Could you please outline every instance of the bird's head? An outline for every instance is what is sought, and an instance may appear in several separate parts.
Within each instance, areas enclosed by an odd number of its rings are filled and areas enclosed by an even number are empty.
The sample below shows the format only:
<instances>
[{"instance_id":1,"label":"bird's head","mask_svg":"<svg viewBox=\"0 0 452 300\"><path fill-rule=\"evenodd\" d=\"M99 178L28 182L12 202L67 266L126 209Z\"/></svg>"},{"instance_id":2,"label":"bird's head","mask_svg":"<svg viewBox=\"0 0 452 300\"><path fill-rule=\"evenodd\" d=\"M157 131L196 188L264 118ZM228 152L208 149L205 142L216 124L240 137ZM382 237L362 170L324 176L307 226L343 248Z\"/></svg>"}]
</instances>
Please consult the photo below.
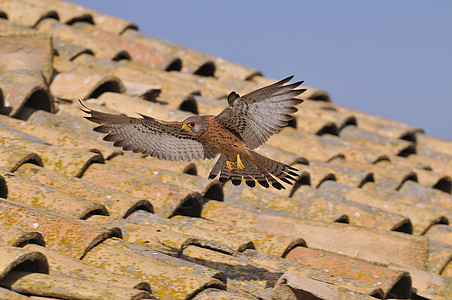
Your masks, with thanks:
<instances>
[{"instance_id":1,"label":"bird's head","mask_svg":"<svg viewBox=\"0 0 452 300\"><path fill-rule=\"evenodd\" d=\"M182 129L190 133L191 134L196 136L201 135L205 133L207 129L207 122L205 118L200 116L193 116L188 118L183 121Z\"/></svg>"}]
</instances>

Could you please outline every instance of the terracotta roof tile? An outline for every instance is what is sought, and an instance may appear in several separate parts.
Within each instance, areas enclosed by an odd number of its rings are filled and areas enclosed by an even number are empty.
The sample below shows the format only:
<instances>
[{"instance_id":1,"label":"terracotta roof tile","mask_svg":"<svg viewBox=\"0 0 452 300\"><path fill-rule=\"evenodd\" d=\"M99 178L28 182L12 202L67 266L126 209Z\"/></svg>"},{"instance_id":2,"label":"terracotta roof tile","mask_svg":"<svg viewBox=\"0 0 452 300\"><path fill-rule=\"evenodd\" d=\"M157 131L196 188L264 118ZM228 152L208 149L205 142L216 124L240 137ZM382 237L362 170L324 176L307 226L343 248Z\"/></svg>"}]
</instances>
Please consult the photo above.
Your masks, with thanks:
<instances>
[{"instance_id":1,"label":"terracotta roof tile","mask_svg":"<svg viewBox=\"0 0 452 300\"><path fill-rule=\"evenodd\" d=\"M35 231L31 231L25 230L8 225L0 224L0 245L9 246L21 247L28 244L35 244L43 246L45 245L44 239L40 233Z\"/></svg>"},{"instance_id":2,"label":"terracotta roof tile","mask_svg":"<svg viewBox=\"0 0 452 300\"><path fill-rule=\"evenodd\" d=\"M83 261L103 268L116 274L130 276L139 279L145 279L150 284L154 295L163 298L184 298L192 296L201 290L210 287L219 287L224 289L224 284L221 280L192 272L179 269L164 261L152 257L152 251L143 247L133 247L134 245L119 239L109 239L98 245L84 256Z\"/></svg>"},{"instance_id":3,"label":"terracotta roof tile","mask_svg":"<svg viewBox=\"0 0 452 300\"><path fill-rule=\"evenodd\" d=\"M374 299L374 297L365 295L360 293L320 281L303 276L301 276L289 271L283 274L277 282L272 293L272 299L282 300L283 299L300 299L314 297L317 299L353 299L357 298L362 299Z\"/></svg>"},{"instance_id":4,"label":"terracotta roof tile","mask_svg":"<svg viewBox=\"0 0 452 300\"><path fill-rule=\"evenodd\" d=\"M301 96L304 102L287 126L258 149L260 153L299 169L296 184L284 190L250 188L206 179L215 161L168 162L123 151L102 140L79 109L78 99L85 99L86 104L96 110L133 116L140 113L159 119L180 121L191 115L219 113L227 106L227 94L233 90L242 95L275 81L253 69L140 33L134 23L60 0L0 0L0 258L0 299L103 298L226 299L287 298L308 295L317 299L397 298L448 299L451 293L452 253L449 223L452 217L452 142L428 136L422 129L333 104L327 91L309 87Z\"/></svg>"},{"instance_id":5,"label":"terracotta roof tile","mask_svg":"<svg viewBox=\"0 0 452 300\"><path fill-rule=\"evenodd\" d=\"M412 285L416 290L416 295L429 299L447 299L452 293L452 282L451 278L444 277L442 276L414 268L400 266L398 265L390 265L389 268L396 270L401 270L409 272L412 280Z\"/></svg>"},{"instance_id":6,"label":"terracotta roof tile","mask_svg":"<svg viewBox=\"0 0 452 300\"><path fill-rule=\"evenodd\" d=\"M128 172L103 164L92 164L83 174L82 179L97 185L107 188L116 190L119 192L124 192L136 197L149 199L154 209L156 214L163 216L168 217L174 214L179 210L184 209L196 211L200 209L201 203L201 194L194 192L177 185L164 183L149 179L140 175ZM109 177L109 182L103 179Z\"/></svg>"},{"instance_id":7,"label":"terracotta roof tile","mask_svg":"<svg viewBox=\"0 0 452 300\"><path fill-rule=\"evenodd\" d=\"M2 0L0 4L2 8L7 14L10 21L21 25L29 27L33 27L37 25L41 20L49 18L58 19L58 15L55 10L52 10L51 8L38 5L33 1L26 1L20 0L16 1Z\"/></svg>"},{"instance_id":8,"label":"terracotta roof tile","mask_svg":"<svg viewBox=\"0 0 452 300\"><path fill-rule=\"evenodd\" d=\"M103 284L91 281L64 277L34 272L13 271L7 277L3 279L3 285L15 291L27 294L31 294L43 296L62 297L77 299L87 299L92 298L113 299L117 298L124 299L141 299L150 297L148 292L141 290L130 288L123 288L108 284Z\"/></svg>"},{"instance_id":9,"label":"terracotta roof tile","mask_svg":"<svg viewBox=\"0 0 452 300\"><path fill-rule=\"evenodd\" d=\"M171 220L177 220L184 224L188 224L222 233L232 237L240 237L248 239L252 242L257 251L277 256L284 257L292 249L299 246L305 246L305 242L301 239L299 239L277 234L267 234L248 229L240 228L235 226L206 219L184 216L174 216Z\"/></svg>"},{"instance_id":10,"label":"terracotta roof tile","mask_svg":"<svg viewBox=\"0 0 452 300\"><path fill-rule=\"evenodd\" d=\"M313 267L320 270L328 270L329 274L339 275L348 278L352 278L360 282L366 283L372 286L378 287L382 292L384 298L390 295L400 297L406 297L410 295L411 280L407 272L391 270L385 267L373 264L363 261L319 250L307 248L299 247L289 253L286 258L307 266ZM346 287L349 288L353 290L353 287Z\"/></svg>"},{"instance_id":11,"label":"terracotta roof tile","mask_svg":"<svg viewBox=\"0 0 452 300\"><path fill-rule=\"evenodd\" d=\"M1 245L0 250L2 260L0 260L0 280L4 281L3 280L10 275L11 271L13 273L15 268L19 269L19 268L23 271L34 271L38 273L48 273L49 271L48 262L46 258L42 253L21 248L18 247L6 246Z\"/></svg>"},{"instance_id":12,"label":"terracotta roof tile","mask_svg":"<svg viewBox=\"0 0 452 300\"><path fill-rule=\"evenodd\" d=\"M89 280L100 283L106 283L125 288L134 288L142 290L151 291L149 284L147 282L141 281L125 276L118 275L107 271L101 268L97 267L56 251L48 249L42 245L41 246L34 244L28 244L23 248L31 251L35 251L44 254L48 262L49 268L49 274L52 275L72 277L85 280Z\"/></svg>"},{"instance_id":13,"label":"terracotta roof tile","mask_svg":"<svg viewBox=\"0 0 452 300\"><path fill-rule=\"evenodd\" d=\"M436 224L442 224L447 223L451 213L430 204L424 204L421 206L416 206L417 199L395 191L391 191L381 188L374 184L367 184L361 189L348 186L332 181L327 181L322 183L319 189L327 193L342 197L354 201L365 204L388 211L394 212L409 218L413 228L411 230L409 223L400 224L400 227L404 225L408 227L403 231L408 232L413 231L413 233L421 235L428 231L430 227Z\"/></svg>"},{"instance_id":14,"label":"terracotta roof tile","mask_svg":"<svg viewBox=\"0 0 452 300\"><path fill-rule=\"evenodd\" d=\"M108 229L109 230L94 226L83 221L64 216L64 215L34 207L20 204L8 200L0 199L0 207L1 213L0 223L16 227L27 230L36 230L39 228L38 232L43 236L47 247L54 250L67 254L76 258L81 258L88 250L101 241L111 235L118 235L118 230L114 228Z\"/></svg>"},{"instance_id":15,"label":"terracotta roof tile","mask_svg":"<svg viewBox=\"0 0 452 300\"><path fill-rule=\"evenodd\" d=\"M147 199L137 198L125 193L119 193L114 190L101 187L80 179L64 175L58 172L43 168L33 164L28 163L21 166L14 174L21 176L59 190L70 195L96 203L102 204L111 216L119 218L125 218L136 210L140 209L153 212L153 208L151 203Z\"/></svg>"}]
</instances>

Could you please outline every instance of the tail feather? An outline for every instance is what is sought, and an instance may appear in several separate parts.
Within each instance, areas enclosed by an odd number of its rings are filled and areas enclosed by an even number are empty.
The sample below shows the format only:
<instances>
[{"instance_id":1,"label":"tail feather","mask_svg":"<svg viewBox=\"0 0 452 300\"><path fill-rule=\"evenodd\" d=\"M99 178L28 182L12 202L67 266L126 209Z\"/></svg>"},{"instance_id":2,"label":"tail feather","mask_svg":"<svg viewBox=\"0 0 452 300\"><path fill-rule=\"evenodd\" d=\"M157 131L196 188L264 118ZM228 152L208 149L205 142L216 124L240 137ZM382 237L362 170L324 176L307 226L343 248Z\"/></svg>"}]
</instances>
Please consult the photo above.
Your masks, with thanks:
<instances>
[{"instance_id":1,"label":"tail feather","mask_svg":"<svg viewBox=\"0 0 452 300\"><path fill-rule=\"evenodd\" d=\"M280 162L275 161L259 154L253 151L250 151L253 157L252 159L242 157L242 162L244 166L244 169L240 169L234 168L233 170L229 170L226 165L227 157L222 154L213 168L209 176L210 179L214 178L220 173L220 182L224 182L230 179L234 185L239 185L242 181L242 177L248 186L253 187L256 185L256 181L262 186L267 188L271 185L277 189L286 189L277 179L288 184L293 184L298 176L294 171L298 170Z\"/></svg>"}]
</instances>

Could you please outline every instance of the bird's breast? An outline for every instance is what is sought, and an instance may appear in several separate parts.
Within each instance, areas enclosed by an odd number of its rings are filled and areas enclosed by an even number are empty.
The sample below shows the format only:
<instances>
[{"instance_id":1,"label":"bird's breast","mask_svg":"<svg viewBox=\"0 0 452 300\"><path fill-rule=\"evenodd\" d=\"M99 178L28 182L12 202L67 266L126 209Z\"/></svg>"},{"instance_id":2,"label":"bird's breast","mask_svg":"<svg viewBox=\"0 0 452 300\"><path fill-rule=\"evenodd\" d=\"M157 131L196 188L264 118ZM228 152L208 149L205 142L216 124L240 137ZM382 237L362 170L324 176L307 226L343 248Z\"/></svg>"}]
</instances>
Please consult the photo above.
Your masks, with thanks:
<instances>
[{"instance_id":1,"label":"bird's breast","mask_svg":"<svg viewBox=\"0 0 452 300\"><path fill-rule=\"evenodd\" d=\"M209 146L224 154L228 155L234 155L243 151L244 147L243 141L215 120L214 116L207 116L207 129L205 133L199 137L200 142Z\"/></svg>"}]
</instances>

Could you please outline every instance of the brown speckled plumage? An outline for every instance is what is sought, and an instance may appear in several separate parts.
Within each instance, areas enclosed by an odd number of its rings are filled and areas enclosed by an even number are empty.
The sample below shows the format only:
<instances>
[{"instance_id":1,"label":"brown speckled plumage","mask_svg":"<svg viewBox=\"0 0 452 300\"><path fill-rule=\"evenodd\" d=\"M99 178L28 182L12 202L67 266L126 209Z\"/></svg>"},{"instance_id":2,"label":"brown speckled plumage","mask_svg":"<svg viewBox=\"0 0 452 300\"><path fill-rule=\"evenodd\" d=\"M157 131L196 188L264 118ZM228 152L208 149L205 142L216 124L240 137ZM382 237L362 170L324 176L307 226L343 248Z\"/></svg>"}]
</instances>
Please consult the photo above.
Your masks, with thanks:
<instances>
[{"instance_id":1,"label":"brown speckled plumage","mask_svg":"<svg viewBox=\"0 0 452 300\"><path fill-rule=\"evenodd\" d=\"M271 85L261 88L241 97L233 91L228 97L228 106L217 116L210 115L189 117L182 122L169 122L142 115L142 118L135 118L119 115L113 115L89 109L81 103L84 107L83 111L90 115L87 119L101 125L93 130L107 134L103 139L114 142L114 146L121 147L125 150L145 154L162 159L174 161L198 159L210 159L220 153L220 157L210 173L209 178L214 178L220 174L219 180L223 182L230 179L234 185L239 185L243 178L248 186L254 187L256 181L264 187L271 185L278 189L285 189L278 180L291 184L296 180L296 169L284 164L265 157L251 150L265 143L271 135L281 130L292 119L291 114L297 111L296 105L301 104L302 100L294 98L306 90L296 88L303 83L299 82L283 85L293 78L289 77Z\"/></svg>"}]
</instances>

